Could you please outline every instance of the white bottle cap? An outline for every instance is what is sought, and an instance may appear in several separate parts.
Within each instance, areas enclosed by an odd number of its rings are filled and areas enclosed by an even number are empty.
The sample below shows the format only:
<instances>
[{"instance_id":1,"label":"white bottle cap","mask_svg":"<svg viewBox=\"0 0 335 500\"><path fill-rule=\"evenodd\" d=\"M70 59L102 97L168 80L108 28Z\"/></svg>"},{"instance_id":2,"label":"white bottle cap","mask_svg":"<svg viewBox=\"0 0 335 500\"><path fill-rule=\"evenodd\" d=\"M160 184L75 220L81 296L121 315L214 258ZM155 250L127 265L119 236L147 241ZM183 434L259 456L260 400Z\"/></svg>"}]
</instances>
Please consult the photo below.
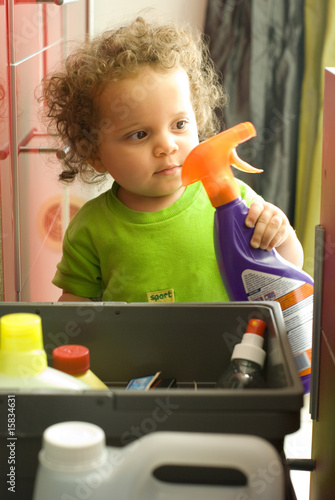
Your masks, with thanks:
<instances>
[{"instance_id":1,"label":"white bottle cap","mask_svg":"<svg viewBox=\"0 0 335 500\"><path fill-rule=\"evenodd\" d=\"M246 333L243 335L242 342L239 344L235 345L231 358L231 360L236 359L242 359L246 360L251 361L258 364L262 368L264 364L266 354L264 350L262 349L264 341L263 337L266 325L262 320L253 319L249 321Z\"/></svg>"},{"instance_id":2,"label":"white bottle cap","mask_svg":"<svg viewBox=\"0 0 335 500\"><path fill-rule=\"evenodd\" d=\"M98 426L87 422L75 421L57 423L51 426L44 431L42 448L39 454L39 459L41 463L49 468L66 471L70 470L84 470L99 466L107 458L107 452L105 444L105 435L103 430Z\"/></svg>"}]
</instances>

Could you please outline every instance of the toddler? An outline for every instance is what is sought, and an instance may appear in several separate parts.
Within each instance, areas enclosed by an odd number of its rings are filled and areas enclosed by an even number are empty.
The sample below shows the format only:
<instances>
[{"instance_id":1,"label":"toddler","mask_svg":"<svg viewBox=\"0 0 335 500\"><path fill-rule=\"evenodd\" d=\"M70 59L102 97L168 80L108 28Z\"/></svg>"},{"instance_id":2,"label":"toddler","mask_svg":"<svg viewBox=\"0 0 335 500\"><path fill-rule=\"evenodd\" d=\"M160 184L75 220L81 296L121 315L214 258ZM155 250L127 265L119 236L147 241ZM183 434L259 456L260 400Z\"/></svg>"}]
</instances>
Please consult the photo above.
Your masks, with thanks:
<instances>
[{"instance_id":1,"label":"toddler","mask_svg":"<svg viewBox=\"0 0 335 500\"><path fill-rule=\"evenodd\" d=\"M114 179L112 188L85 204L70 222L64 238L62 259L57 268L53 283L62 289L61 301L84 301L93 300L135 302L220 302L228 300L217 266L213 243L213 222L214 210L200 182L184 187L181 183L181 168L188 153L201 141L221 131L216 111L225 104L225 97L202 37L174 24L157 25L138 17L128 25L105 33L84 44L65 60L65 70L46 78L43 97L47 104L47 117L63 142L70 145L60 178L69 183L78 175L87 182L95 182L107 175ZM282 256L298 266L302 267L302 249L293 229L280 209L262 199L246 184L237 180L241 195L249 207L246 225L255 227L251 245L267 250L276 249Z\"/></svg>"}]
</instances>

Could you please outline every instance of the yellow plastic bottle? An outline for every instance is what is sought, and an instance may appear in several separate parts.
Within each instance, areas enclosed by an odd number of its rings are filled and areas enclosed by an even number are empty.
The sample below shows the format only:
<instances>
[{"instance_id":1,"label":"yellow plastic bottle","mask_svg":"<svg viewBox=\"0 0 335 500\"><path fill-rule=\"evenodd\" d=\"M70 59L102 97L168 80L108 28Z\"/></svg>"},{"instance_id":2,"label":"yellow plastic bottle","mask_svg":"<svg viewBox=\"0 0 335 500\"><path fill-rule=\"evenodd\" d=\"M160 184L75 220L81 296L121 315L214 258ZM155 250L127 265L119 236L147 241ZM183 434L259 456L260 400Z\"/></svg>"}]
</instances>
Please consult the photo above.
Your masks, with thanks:
<instances>
[{"instance_id":1,"label":"yellow plastic bottle","mask_svg":"<svg viewBox=\"0 0 335 500\"><path fill-rule=\"evenodd\" d=\"M80 345L75 345L71 344L69 345L59 346L53 350L53 367L71 375L84 382L94 389L109 389L90 369L90 355L89 350L87 347Z\"/></svg>"},{"instance_id":2,"label":"yellow plastic bottle","mask_svg":"<svg viewBox=\"0 0 335 500\"><path fill-rule=\"evenodd\" d=\"M47 388L78 390L91 389L88 385L81 381L69 375L47 366L47 356L43 344L42 325L40 316L30 313L16 313L2 316L0 320L0 388L30 390L28 389Z\"/></svg>"}]
</instances>

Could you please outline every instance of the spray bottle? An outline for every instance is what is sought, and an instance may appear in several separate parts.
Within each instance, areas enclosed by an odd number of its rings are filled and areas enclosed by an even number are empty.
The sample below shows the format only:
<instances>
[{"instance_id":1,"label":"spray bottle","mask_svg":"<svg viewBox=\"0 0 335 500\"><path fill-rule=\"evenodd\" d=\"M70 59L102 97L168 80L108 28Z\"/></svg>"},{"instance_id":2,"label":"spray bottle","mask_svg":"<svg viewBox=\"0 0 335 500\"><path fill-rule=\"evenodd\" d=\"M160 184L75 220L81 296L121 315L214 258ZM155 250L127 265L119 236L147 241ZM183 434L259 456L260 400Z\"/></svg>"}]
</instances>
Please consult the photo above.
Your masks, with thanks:
<instances>
[{"instance_id":1,"label":"spray bottle","mask_svg":"<svg viewBox=\"0 0 335 500\"><path fill-rule=\"evenodd\" d=\"M253 301L274 300L280 303L290 345L305 392L309 393L311 368L312 324L314 283L309 275L280 256L276 250L268 251L252 247L250 241L253 234L253 228L248 228L244 223L249 210L241 196L230 166L231 165L245 172L258 173L263 171L251 166L239 158L235 149L238 145L256 135L255 129L251 123L245 122L229 129L197 145L186 158L182 170L182 182L185 186L197 181L201 181L213 205L216 209L214 217L214 246L220 274L230 300L235 301Z\"/></svg>"},{"instance_id":2,"label":"spray bottle","mask_svg":"<svg viewBox=\"0 0 335 500\"><path fill-rule=\"evenodd\" d=\"M235 345L231 358L230 364L217 382L217 387L222 388L242 389L259 388L265 388L266 384L263 373L263 369L266 353L263 349L264 337L264 332L267 324L263 321L255 318L249 321L241 342Z\"/></svg>"}]
</instances>

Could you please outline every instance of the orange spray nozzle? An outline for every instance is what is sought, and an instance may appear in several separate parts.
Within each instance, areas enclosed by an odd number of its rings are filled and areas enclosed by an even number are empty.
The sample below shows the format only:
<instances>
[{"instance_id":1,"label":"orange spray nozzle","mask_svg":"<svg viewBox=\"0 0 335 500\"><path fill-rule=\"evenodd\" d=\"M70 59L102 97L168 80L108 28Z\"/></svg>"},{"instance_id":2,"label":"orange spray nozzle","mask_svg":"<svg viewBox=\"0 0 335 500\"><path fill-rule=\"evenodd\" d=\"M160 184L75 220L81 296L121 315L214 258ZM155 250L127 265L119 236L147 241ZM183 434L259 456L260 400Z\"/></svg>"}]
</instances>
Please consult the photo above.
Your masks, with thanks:
<instances>
[{"instance_id":1,"label":"orange spray nozzle","mask_svg":"<svg viewBox=\"0 0 335 500\"><path fill-rule=\"evenodd\" d=\"M239 158L235 149L237 145L257 135L253 125L249 122L243 122L197 145L189 154L185 160L182 169L182 184L186 186L200 180L203 184L213 206L217 207L238 198L239 194L239 190L235 182L233 174L230 166L232 165L242 171L253 173L258 173L264 171L253 167Z\"/></svg>"}]
</instances>

